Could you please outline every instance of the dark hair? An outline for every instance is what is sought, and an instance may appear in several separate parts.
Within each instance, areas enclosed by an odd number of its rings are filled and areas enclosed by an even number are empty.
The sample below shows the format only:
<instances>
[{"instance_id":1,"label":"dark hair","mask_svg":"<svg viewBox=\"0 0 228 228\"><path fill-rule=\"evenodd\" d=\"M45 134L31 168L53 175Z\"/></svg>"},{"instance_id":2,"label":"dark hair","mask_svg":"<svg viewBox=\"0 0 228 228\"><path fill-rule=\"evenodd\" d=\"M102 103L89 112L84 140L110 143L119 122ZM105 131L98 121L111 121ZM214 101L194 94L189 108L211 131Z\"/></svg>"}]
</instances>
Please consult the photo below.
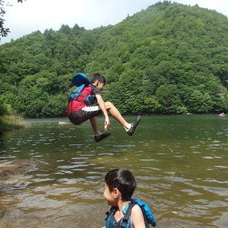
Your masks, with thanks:
<instances>
[{"instance_id":1,"label":"dark hair","mask_svg":"<svg viewBox=\"0 0 228 228\"><path fill-rule=\"evenodd\" d=\"M95 73L93 76L92 81L91 79L91 83L93 83L98 80L100 82L104 83L104 86L106 84L106 80L104 76L99 73Z\"/></svg>"},{"instance_id":2,"label":"dark hair","mask_svg":"<svg viewBox=\"0 0 228 228\"><path fill-rule=\"evenodd\" d=\"M111 191L115 188L116 188L121 192L122 196L122 200L126 201L129 200L130 200L131 196L132 196L136 186L136 182L134 177L132 173L129 171L125 169L113 169L106 174L105 178L105 182L108 186L110 191Z\"/></svg>"}]
</instances>

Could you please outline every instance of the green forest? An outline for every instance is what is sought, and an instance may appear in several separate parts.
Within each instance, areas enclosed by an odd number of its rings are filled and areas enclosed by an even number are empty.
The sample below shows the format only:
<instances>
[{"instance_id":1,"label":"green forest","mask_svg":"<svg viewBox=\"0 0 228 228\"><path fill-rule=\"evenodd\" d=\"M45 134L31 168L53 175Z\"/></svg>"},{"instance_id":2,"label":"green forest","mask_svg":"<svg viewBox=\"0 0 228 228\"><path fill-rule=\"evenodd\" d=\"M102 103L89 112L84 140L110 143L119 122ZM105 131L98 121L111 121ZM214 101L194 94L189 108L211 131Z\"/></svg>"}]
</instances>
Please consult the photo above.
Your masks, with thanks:
<instances>
[{"instance_id":1,"label":"green forest","mask_svg":"<svg viewBox=\"0 0 228 228\"><path fill-rule=\"evenodd\" d=\"M37 31L14 41L0 46L0 115L12 110L25 117L53 117L64 116L68 99L68 95L73 88L69 80L76 72L82 72L90 77L95 73L99 72L105 76L108 82L103 99L111 101L125 114L146 113L174 114L189 113L228 112L228 18L218 12L194 6L188 6L166 1L151 6L144 10L126 18L116 25L101 27L91 30L87 30L77 25L71 28L67 25L62 25L58 32L48 28L45 32Z\"/></svg>"}]
</instances>

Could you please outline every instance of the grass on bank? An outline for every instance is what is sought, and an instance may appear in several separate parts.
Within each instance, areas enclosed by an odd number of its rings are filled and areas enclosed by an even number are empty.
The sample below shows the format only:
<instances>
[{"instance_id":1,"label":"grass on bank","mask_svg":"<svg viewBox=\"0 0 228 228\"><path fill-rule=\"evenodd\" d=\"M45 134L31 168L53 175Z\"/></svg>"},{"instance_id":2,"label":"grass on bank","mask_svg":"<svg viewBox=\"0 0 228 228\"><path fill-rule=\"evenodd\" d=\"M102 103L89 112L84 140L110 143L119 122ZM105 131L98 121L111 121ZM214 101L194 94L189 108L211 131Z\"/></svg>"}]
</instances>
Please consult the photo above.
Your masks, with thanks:
<instances>
[{"instance_id":1,"label":"grass on bank","mask_svg":"<svg viewBox=\"0 0 228 228\"><path fill-rule=\"evenodd\" d=\"M1 133L12 130L20 129L25 127L28 125L24 122L23 118L17 115L2 115L4 116L0 116L0 133Z\"/></svg>"}]
</instances>

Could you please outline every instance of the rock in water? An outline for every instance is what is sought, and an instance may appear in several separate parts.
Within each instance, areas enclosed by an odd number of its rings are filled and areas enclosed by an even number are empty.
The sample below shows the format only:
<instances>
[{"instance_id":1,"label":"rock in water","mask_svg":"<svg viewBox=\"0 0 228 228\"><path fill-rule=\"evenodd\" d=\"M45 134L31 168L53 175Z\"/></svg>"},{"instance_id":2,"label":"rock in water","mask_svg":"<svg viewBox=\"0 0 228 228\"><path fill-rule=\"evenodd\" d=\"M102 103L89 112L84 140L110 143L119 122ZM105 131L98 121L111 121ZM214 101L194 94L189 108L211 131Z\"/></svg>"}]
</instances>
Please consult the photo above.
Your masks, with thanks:
<instances>
[{"instance_id":1,"label":"rock in water","mask_svg":"<svg viewBox=\"0 0 228 228\"><path fill-rule=\"evenodd\" d=\"M33 168L34 168L34 161L31 159L27 159L25 160L16 160L5 162L0 163L0 185L4 183L6 181L12 180L16 180L19 176L21 176Z\"/></svg>"}]
</instances>

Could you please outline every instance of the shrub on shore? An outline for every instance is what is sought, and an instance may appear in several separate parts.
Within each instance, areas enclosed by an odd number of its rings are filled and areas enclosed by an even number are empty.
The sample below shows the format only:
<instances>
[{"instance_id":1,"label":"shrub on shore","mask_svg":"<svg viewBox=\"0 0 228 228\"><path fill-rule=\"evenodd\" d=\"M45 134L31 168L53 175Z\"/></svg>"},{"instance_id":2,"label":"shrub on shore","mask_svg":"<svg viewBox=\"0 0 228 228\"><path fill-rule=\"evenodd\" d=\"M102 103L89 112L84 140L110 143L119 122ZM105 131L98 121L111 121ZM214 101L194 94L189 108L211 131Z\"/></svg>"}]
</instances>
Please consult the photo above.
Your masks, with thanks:
<instances>
[{"instance_id":1,"label":"shrub on shore","mask_svg":"<svg viewBox=\"0 0 228 228\"><path fill-rule=\"evenodd\" d=\"M27 126L27 125L24 121L22 117L17 115L3 115L5 116L0 116L0 134L7 131L23 128Z\"/></svg>"},{"instance_id":2,"label":"shrub on shore","mask_svg":"<svg viewBox=\"0 0 228 228\"><path fill-rule=\"evenodd\" d=\"M24 121L22 117L14 113L10 105L6 105L2 100L1 98L0 100L0 134L6 131L23 128L24 127L26 127L26 123Z\"/></svg>"}]
</instances>

